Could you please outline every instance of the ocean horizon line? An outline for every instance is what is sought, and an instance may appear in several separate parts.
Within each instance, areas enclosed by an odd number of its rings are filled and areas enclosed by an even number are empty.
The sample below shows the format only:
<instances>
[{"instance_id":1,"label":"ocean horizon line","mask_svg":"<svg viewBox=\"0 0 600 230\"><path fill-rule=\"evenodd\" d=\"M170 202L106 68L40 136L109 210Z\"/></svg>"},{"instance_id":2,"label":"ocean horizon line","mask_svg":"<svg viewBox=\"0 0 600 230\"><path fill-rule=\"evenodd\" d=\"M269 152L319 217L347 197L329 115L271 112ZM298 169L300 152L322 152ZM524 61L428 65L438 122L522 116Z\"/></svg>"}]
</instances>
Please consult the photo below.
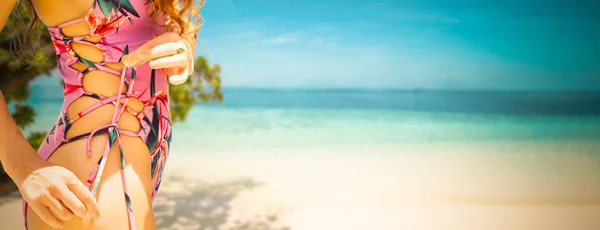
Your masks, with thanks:
<instances>
[{"instance_id":1,"label":"ocean horizon line","mask_svg":"<svg viewBox=\"0 0 600 230\"><path fill-rule=\"evenodd\" d=\"M296 91L331 92L465 92L469 93L488 92L496 92L500 93L504 92L543 93L581 93L600 94L600 88L582 88L578 89L574 88L541 88L537 89L533 88L530 89L526 88L454 88L402 87L375 87L369 86L365 87L347 86L245 86L239 85L229 86L225 85L220 88L224 91L235 90L270 91L272 92L281 91L287 91L292 92ZM57 84L32 84L32 88L61 88L62 86L57 81Z\"/></svg>"},{"instance_id":2,"label":"ocean horizon line","mask_svg":"<svg viewBox=\"0 0 600 230\"><path fill-rule=\"evenodd\" d=\"M391 87L273 87L251 86L223 86L222 90L245 90L268 91L316 91L339 92L347 91L350 92L362 92L360 91L369 92L541 92L545 92L552 93L550 92L563 93L596 93L600 94L600 89L523 89L503 89L499 88L497 89L475 88L413 88Z\"/></svg>"},{"instance_id":3,"label":"ocean horizon line","mask_svg":"<svg viewBox=\"0 0 600 230\"><path fill-rule=\"evenodd\" d=\"M525 90L519 91L470 89L472 90L442 89L435 90L427 89L399 89L389 88L385 89L355 88L314 88L298 87L290 88L268 87L223 87L224 103L206 103L199 102L195 104L226 108L256 108L264 109L268 108L293 109L349 109L411 111L440 112L496 114L527 115L566 115L573 116L578 115L600 117L600 91L545 91ZM46 85L45 88L34 88L32 96L29 101L33 103L63 102L62 87Z\"/></svg>"}]
</instances>

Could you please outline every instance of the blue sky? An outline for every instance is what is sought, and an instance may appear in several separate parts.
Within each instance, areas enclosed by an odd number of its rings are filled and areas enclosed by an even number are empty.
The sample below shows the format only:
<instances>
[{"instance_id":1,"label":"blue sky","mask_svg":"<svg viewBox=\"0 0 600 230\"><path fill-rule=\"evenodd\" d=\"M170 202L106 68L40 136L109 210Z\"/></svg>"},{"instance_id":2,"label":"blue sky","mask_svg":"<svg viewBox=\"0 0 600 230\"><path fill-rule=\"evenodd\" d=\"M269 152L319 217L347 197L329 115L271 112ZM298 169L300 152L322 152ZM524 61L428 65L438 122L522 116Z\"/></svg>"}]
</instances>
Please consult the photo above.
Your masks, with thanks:
<instances>
[{"instance_id":1,"label":"blue sky","mask_svg":"<svg viewBox=\"0 0 600 230\"><path fill-rule=\"evenodd\" d=\"M585 3L542 1L454 1L408 1L378 0L366 1L342 0L208 0L202 11L206 22L199 35L204 48L200 47L200 54L209 56L210 61L222 65L224 84L231 86L283 87L382 87L405 88L488 88L562 89L600 88L600 13L600 4Z\"/></svg>"},{"instance_id":2,"label":"blue sky","mask_svg":"<svg viewBox=\"0 0 600 230\"><path fill-rule=\"evenodd\" d=\"M444 1L414 0L410 1L376 0L367 1L345 0L208 0L201 11L205 18L205 24L198 36L202 45L198 47L198 54L207 56L210 62L221 65L224 86L283 87L349 87L392 88L478 89L600 89L600 13L600 4L569 1L476 1L472 0Z\"/></svg>"}]
</instances>

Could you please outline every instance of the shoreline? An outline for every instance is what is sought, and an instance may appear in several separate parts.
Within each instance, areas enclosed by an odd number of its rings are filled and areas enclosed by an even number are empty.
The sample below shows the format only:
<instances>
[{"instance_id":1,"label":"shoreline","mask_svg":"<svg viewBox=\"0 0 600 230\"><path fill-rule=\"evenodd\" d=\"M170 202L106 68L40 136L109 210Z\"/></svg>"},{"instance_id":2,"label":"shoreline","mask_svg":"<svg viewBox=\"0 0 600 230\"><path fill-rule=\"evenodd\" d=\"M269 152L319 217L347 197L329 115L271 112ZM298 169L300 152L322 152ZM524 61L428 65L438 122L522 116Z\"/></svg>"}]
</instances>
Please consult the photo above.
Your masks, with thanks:
<instances>
[{"instance_id":1,"label":"shoreline","mask_svg":"<svg viewBox=\"0 0 600 230\"><path fill-rule=\"evenodd\" d=\"M187 226L193 229L201 229L212 224L221 224L223 230L235 229L235 221L242 223L266 223L271 215L276 218L278 226L287 226L294 230L387 230L408 229L447 230L510 229L541 230L600 229L600 181L596 179L600 172L600 143L588 142L524 142L493 142L410 144L364 148L215 149L188 149L182 144L174 143L165 171L163 182L156 203L159 229L185 229L177 226ZM18 229L21 223L19 194L0 206L0 221ZM182 221L173 213L179 213L185 217Z\"/></svg>"}]
</instances>

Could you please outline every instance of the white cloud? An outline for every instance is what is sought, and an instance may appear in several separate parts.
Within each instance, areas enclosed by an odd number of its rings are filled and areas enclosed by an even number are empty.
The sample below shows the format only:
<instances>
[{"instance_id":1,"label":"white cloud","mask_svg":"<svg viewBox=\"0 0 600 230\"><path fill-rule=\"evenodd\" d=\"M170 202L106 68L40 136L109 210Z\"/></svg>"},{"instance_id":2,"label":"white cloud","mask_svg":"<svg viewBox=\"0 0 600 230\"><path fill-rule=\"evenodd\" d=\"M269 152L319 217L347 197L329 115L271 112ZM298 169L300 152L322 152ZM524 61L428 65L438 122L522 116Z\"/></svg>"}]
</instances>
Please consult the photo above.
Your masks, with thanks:
<instances>
[{"instance_id":1,"label":"white cloud","mask_svg":"<svg viewBox=\"0 0 600 230\"><path fill-rule=\"evenodd\" d=\"M324 45L325 43L324 39L322 37L318 37L313 39L309 42L311 45Z\"/></svg>"},{"instance_id":2,"label":"white cloud","mask_svg":"<svg viewBox=\"0 0 600 230\"><path fill-rule=\"evenodd\" d=\"M298 42L300 35L299 33L290 33L286 34L283 34L276 37L273 37L264 39L264 43L269 44L287 44L294 43Z\"/></svg>"},{"instance_id":3,"label":"white cloud","mask_svg":"<svg viewBox=\"0 0 600 230\"><path fill-rule=\"evenodd\" d=\"M326 39L322 37L316 37L308 41L308 45L323 47L323 46L328 47L334 47L339 45L338 39L335 37L330 38Z\"/></svg>"},{"instance_id":4,"label":"white cloud","mask_svg":"<svg viewBox=\"0 0 600 230\"><path fill-rule=\"evenodd\" d=\"M255 39L260 37L261 35L261 33L257 31L247 31L243 32L237 33L233 35L233 39L245 40L246 39Z\"/></svg>"}]
</instances>

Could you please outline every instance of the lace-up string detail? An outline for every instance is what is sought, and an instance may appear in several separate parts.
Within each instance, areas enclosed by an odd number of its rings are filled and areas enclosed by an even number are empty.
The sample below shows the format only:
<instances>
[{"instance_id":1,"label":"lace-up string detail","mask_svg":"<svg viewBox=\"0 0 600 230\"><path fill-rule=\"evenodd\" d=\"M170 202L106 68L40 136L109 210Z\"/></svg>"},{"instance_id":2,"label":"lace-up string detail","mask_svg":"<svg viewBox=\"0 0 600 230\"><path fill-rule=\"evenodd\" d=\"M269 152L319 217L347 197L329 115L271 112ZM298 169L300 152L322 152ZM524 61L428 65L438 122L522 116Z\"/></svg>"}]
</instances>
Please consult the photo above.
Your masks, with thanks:
<instances>
[{"instance_id":1,"label":"lace-up string detail","mask_svg":"<svg viewBox=\"0 0 600 230\"><path fill-rule=\"evenodd\" d=\"M90 175L87 181L88 188L91 184L91 191L94 197L96 197L98 188L105 168L109 152L116 141L117 143L120 157L121 175L123 185L126 204L128 210L130 229L135 230L136 228L134 216L126 180L125 161L121 139L121 134L132 136L137 136L136 133L119 129L119 127L117 123L121 115L125 110L126 105L129 100L130 96L125 96L125 103L118 103L115 107L111 124L99 127L89 134L87 142L87 153L89 157L91 154L91 140L100 130L107 129L109 135L109 139L105 147L104 153L98 162L97 166ZM127 68L124 67L121 75L121 79L119 89L121 93L125 83L125 79ZM130 95L133 87L129 87L126 95ZM115 100L120 101L122 95L120 92ZM132 77L132 83L133 81L135 77Z\"/></svg>"}]
</instances>

